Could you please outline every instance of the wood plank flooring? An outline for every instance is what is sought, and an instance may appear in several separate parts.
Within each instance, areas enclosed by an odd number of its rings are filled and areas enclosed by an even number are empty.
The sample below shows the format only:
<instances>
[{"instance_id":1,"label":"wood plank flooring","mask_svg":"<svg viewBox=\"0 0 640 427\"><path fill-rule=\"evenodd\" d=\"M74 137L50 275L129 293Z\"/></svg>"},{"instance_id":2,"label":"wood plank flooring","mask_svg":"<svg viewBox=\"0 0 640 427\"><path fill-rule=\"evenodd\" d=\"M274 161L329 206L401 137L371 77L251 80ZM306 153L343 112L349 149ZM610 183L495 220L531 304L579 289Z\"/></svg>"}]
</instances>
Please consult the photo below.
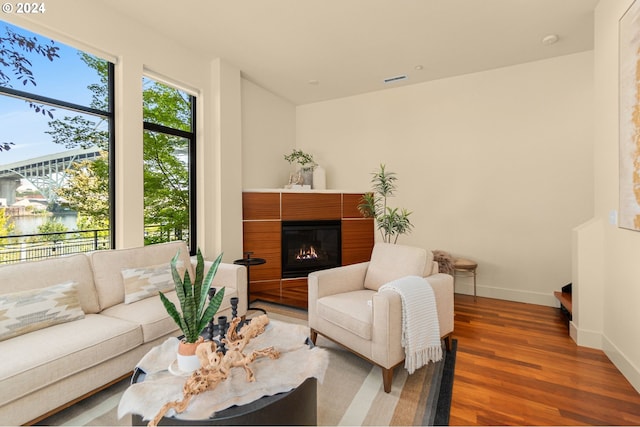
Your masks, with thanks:
<instances>
[{"instance_id":1,"label":"wood plank flooring","mask_svg":"<svg viewBox=\"0 0 640 427\"><path fill-rule=\"evenodd\" d=\"M565 322L558 308L547 307L478 297L475 302L472 296L455 294L455 327L454 336L458 341L458 345L450 419L450 425L640 425L640 395L601 351L577 346L569 336Z\"/></svg>"}]
</instances>

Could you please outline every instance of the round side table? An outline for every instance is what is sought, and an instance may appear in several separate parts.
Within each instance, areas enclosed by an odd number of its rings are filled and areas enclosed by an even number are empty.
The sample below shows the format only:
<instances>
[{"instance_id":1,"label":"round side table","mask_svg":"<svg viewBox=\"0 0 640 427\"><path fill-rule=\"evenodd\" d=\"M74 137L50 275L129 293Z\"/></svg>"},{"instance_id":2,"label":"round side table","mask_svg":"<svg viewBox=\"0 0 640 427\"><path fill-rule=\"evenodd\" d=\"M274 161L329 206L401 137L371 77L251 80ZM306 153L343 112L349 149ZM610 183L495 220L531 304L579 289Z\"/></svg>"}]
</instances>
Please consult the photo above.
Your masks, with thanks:
<instances>
[{"instance_id":1,"label":"round side table","mask_svg":"<svg viewBox=\"0 0 640 427\"><path fill-rule=\"evenodd\" d=\"M472 260L461 258L457 258L454 262L454 287L456 278L460 274L464 274L468 277L473 277L473 290L474 300L478 299L477 298L476 287L476 271L478 264Z\"/></svg>"},{"instance_id":2,"label":"round side table","mask_svg":"<svg viewBox=\"0 0 640 427\"><path fill-rule=\"evenodd\" d=\"M234 261L234 264L240 265L244 265L247 270L247 311L252 310L260 311L266 314L266 310L259 308L250 308L251 301L250 288L250 267L253 266L265 264L266 260L262 258L252 258L251 256L254 252L245 252L246 257Z\"/></svg>"}]
</instances>

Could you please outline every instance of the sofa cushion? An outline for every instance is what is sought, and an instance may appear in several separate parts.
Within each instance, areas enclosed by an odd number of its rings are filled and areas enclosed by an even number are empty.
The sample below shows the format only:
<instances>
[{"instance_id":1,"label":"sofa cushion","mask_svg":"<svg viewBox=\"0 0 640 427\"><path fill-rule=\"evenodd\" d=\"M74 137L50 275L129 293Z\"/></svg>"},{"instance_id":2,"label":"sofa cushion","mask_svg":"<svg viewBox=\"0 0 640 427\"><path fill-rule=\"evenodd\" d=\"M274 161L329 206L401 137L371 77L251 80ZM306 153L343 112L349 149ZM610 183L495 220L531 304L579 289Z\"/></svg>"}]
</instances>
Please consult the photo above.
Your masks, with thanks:
<instances>
[{"instance_id":1,"label":"sofa cushion","mask_svg":"<svg viewBox=\"0 0 640 427\"><path fill-rule=\"evenodd\" d=\"M94 285L93 276L89 259L86 254L79 254L36 261L24 262L0 266L0 294L16 292L42 288L63 283L74 282L78 284L78 295L82 310L86 313L96 313L100 311L97 293Z\"/></svg>"},{"instance_id":2,"label":"sofa cushion","mask_svg":"<svg viewBox=\"0 0 640 427\"><path fill-rule=\"evenodd\" d=\"M0 342L0 352L4 361L0 365L0 405L5 404L42 388L136 348L142 344L142 334L139 326L133 323L97 314L87 314L84 318L50 327Z\"/></svg>"},{"instance_id":3,"label":"sofa cushion","mask_svg":"<svg viewBox=\"0 0 640 427\"><path fill-rule=\"evenodd\" d=\"M91 264L93 268L94 280L101 308L105 309L123 303L125 299L124 283L121 272L123 269L140 268L164 263L169 264L172 258L180 251L179 259L183 262L189 272L193 276L188 248L184 241L168 242L135 248L99 251L93 252L90 256Z\"/></svg>"},{"instance_id":4,"label":"sofa cushion","mask_svg":"<svg viewBox=\"0 0 640 427\"><path fill-rule=\"evenodd\" d=\"M177 325L168 314L158 295L154 297L143 299L133 303L127 304L122 303L111 307L102 311L101 315L107 316L139 324L141 327L143 338L143 342L150 342L171 332L175 332L177 336L181 334ZM179 308L179 304L177 295L175 291L165 292L165 296Z\"/></svg>"},{"instance_id":5,"label":"sofa cushion","mask_svg":"<svg viewBox=\"0 0 640 427\"><path fill-rule=\"evenodd\" d=\"M181 334L178 327L166 311L159 296L156 296L138 301L131 304L118 304L102 311L100 314L136 323L141 325L144 343L149 342L172 332L176 332L176 336ZM238 295L234 288L225 288L225 293L223 301L218 312L230 308L230 298ZM169 300L175 304L179 311L181 311L177 295L175 291L163 293Z\"/></svg>"},{"instance_id":6,"label":"sofa cushion","mask_svg":"<svg viewBox=\"0 0 640 427\"><path fill-rule=\"evenodd\" d=\"M323 297L317 300L317 312L318 316L333 324L365 339L371 340L372 336L372 311L371 300L376 291L368 290L360 290Z\"/></svg>"},{"instance_id":7,"label":"sofa cushion","mask_svg":"<svg viewBox=\"0 0 640 427\"><path fill-rule=\"evenodd\" d=\"M371 258L365 278L364 287L373 290L378 290L379 287L386 283L409 275L422 276L425 271L425 265L427 258L427 251L422 248L386 243L376 243L373 249Z\"/></svg>"},{"instance_id":8,"label":"sofa cushion","mask_svg":"<svg viewBox=\"0 0 640 427\"><path fill-rule=\"evenodd\" d=\"M58 324L80 319L84 316L78 297L77 283L70 282L43 288L0 295L0 341Z\"/></svg>"},{"instance_id":9,"label":"sofa cushion","mask_svg":"<svg viewBox=\"0 0 640 427\"><path fill-rule=\"evenodd\" d=\"M159 292L166 292L175 289L170 263L163 263L156 265L136 268L122 269L121 274L123 279L125 292L125 298L124 303L129 304L147 298L158 295ZM182 278L185 274L185 267L181 260L176 263L176 269Z\"/></svg>"}]
</instances>

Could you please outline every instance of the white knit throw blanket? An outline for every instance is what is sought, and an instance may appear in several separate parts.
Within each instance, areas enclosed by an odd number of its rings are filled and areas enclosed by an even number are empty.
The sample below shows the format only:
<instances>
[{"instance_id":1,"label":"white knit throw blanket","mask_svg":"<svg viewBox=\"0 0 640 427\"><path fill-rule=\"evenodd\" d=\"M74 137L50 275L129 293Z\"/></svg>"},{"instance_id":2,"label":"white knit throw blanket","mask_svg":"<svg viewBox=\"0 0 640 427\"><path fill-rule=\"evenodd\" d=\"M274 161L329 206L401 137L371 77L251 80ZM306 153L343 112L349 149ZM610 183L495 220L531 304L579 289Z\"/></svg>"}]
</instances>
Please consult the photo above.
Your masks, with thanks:
<instances>
[{"instance_id":1,"label":"white knit throw blanket","mask_svg":"<svg viewBox=\"0 0 640 427\"><path fill-rule=\"evenodd\" d=\"M378 291L391 290L397 292L402 298L402 344L405 350L405 367L409 374L432 361L436 362L442 359L442 346L440 336L440 330L434 293L432 288L427 279L417 276L406 276L406 277L387 283L380 287Z\"/></svg>"}]
</instances>

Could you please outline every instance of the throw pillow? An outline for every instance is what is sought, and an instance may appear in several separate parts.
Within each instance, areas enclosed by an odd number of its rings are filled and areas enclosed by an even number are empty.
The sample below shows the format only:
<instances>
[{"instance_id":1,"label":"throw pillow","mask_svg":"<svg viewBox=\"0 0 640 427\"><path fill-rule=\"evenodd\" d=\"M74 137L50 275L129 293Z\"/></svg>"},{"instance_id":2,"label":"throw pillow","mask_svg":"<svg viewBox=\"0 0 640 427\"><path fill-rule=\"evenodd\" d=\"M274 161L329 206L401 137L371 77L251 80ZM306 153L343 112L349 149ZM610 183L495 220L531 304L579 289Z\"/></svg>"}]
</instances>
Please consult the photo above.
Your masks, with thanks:
<instances>
[{"instance_id":1,"label":"throw pillow","mask_svg":"<svg viewBox=\"0 0 640 427\"><path fill-rule=\"evenodd\" d=\"M158 295L159 292L167 292L175 289L171 271L171 267L169 263L121 270L125 289L125 304L129 304L143 299ZM185 273L184 262L178 261L176 265L178 271L182 278Z\"/></svg>"},{"instance_id":2,"label":"throw pillow","mask_svg":"<svg viewBox=\"0 0 640 427\"><path fill-rule=\"evenodd\" d=\"M84 318L84 313L81 308L78 296L77 283L70 282L43 288L0 295L0 341L58 324Z\"/></svg>"}]
</instances>

